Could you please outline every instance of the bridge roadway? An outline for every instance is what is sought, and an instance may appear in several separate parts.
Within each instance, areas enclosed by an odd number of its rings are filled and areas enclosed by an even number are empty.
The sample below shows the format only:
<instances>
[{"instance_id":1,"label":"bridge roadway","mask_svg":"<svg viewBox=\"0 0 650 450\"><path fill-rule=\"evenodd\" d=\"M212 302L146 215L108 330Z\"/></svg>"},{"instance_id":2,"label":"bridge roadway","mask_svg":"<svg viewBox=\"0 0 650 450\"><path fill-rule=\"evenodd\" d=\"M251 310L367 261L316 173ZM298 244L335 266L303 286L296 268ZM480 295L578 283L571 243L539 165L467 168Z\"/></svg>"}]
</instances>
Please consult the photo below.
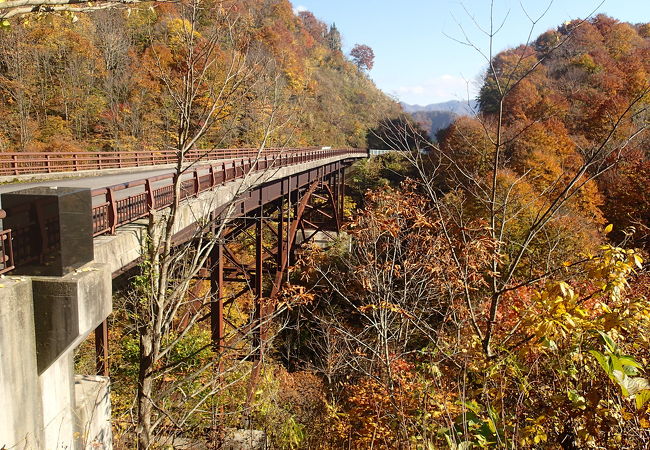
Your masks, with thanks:
<instances>
[{"instance_id":1,"label":"bridge roadway","mask_svg":"<svg viewBox=\"0 0 650 450\"><path fill-rule=\"evenodd\" d=\"M122 169L122 172L105 175L91 175L97 172L92 172L87 176L72 178L65 177L57 179L50 179L41 181L29 182L9 183L0 185L0 194L13 191L20 189L26 189L39 186L80 187L95 189L128 182L144 178L154 177L175 172L170 168L144 168Z\"/></svg>"},{"instance_id":2,"label":"bridge roadway","mask_svg":"<svg viewBox=\"0 0 650 450\"><path fill-rule=\"evenodd\" d=\"M94 175L97 171L89 172L89 176L78 176L74 178L51 178L47 180L15 183L0 184L0 194L19 190L45 186L68 187L89 188L92 190L128 183L142 179L155 178L164 175L172 174L176 171L171 167L159 168L147 167L149 168L140 168L120 169L120 172L103 175ZM138 187L134 187L121 190L116 192L116 200L120 200L128 197L138 191ZM160 180L152 183L154 189L165 185L165 180ZM208 172L208 167L199 170L199 174L204 177ZM190 171L183 175L183 179L187 179L192 177L192 172ZM226 160L217 160L213 161L207 161L203 164L220 163ZM99 204L101 199L95 196L93 199L93 205Z\"/></svg>"}]
</instances>

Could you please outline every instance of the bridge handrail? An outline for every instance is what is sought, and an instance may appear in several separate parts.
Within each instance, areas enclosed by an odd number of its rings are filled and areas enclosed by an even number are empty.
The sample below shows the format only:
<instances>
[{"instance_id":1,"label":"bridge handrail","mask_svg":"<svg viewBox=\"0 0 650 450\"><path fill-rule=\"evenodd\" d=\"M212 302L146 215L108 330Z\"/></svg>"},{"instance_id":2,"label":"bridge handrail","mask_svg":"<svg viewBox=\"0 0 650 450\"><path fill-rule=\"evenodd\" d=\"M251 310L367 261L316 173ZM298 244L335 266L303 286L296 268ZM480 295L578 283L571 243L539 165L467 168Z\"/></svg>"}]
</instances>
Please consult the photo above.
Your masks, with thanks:
<instances>
[{"instance_id":1,"label":"bridge handrail","mask_svg":"<svg viewBox=\"0 0 650 450\"><path fill-rule=\"evenodd\" d=\"M178 153L173 150L163 150L159 151L117 152L24 152L0 153L0 176L68 172L75 172L85 170L100 170L118 168L128 168L157 165L170 164L177 162ZM261 151L256 148L241 148L237 149L198 149L187 152L185 158L188 163L201 160L215 160L244 157L256 157ZM320 146L306 148L265 148L260 154L269 155L284 154L316 150L321 150Z\"/></svg>"},{"instance_id":2,"label":"bridge handrail","mask_svg":"<svg viewBox=\"0 0 650 450\"><path fill-rule=\"evenodd\" d=\"M91 194L94 198L101 197L100 203L96 203L92 210L94 236L109 233L113 235L117 227L133 222L148 215L151 210L156 210L171 206L173 198L173 180L176 174L170 173L131 181L93 190ZM181 184L181 200L191 197L235 179L242 178L251 171L262 171L271 168L275 169L334 156L367 154L366 150L354 149L312 149L298 152L266 154L258 158L240 158L221 161L216 164L201 164L184 173L185 177ZM144 185L143 191L118 200L115 199L115 192ZM154 187L155 182L170 180L162 186Z\"/></svg>"}]
</instances>

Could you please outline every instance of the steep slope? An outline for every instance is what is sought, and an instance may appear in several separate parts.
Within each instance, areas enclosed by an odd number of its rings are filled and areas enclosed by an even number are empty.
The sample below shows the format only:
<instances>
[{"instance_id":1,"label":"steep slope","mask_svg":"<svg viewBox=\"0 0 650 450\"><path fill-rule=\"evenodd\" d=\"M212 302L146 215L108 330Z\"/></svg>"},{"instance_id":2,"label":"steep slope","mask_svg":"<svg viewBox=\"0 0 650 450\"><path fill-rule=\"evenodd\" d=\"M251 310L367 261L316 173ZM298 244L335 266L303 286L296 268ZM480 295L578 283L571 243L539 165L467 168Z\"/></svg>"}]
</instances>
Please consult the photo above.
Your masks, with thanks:
<instances>
[{"instance_id":1,"label":"steep slope","mask_svg":"<svg viewBox=\"0 0 650 450\"><path fill-rule=\"evenodd\" d=\"M536 69L509 92L504 103L504 123L511 134L524 130L521 136L523 144L512 146L510 155L518 170L531 168L547 178L551 170L584 161L592 161L588 173L595 176L604 171L598 178L598 188L594 187L581 206L586 215L596 204L616 229L615 236L624 237L622 231L629 227L637 229L637 244L647 244L647 231L650 224L650 209L646 186L650 185L650 134L647 129L650 100L650 24L629 24L604 15L599 15L589 20L568 22L539 36L531 48L520 47L499 53L493 60L498 74L514 73L516 78L522 68L540 62ZM479 94L479 104L483 113L496 115L498 92L493 77L488 77Z\"/></svg>"},{"instance_id":2,"label":"steep slope","mask_svg":"<svg viewBox=\"0 0 650 450\"><path fill-rule=\"evenodd\" d=\"M37 19L18 19L0 30L0 91L6 100L0 106L0 151L40 151L129 150L173 147L179 109L168 95L165 78L179 80L189 21L177 4L161 4L153 8L143 6L124 11L112 10L74 17L47 15ZM219 17L236 25L236 34L229 45L226 32L219 39L219 57L213 77L224 76L232 45L242 48L236 51L247 58L247 69L253 74L239 88L237 101L233 98L221 110L223 114L198 145L237 146L258 146L265 132L264 125L273 111L274 127L267 145L335 145L364 146L367 131L382 117L399 113L399 106L377 89L368 76L347 60L340 50L340 34L306 12L295 15L289 0L237 0ZM209 29L224 27L205 12L196 24L196 37L205 41Z\"/></svg>"}]
</instances>

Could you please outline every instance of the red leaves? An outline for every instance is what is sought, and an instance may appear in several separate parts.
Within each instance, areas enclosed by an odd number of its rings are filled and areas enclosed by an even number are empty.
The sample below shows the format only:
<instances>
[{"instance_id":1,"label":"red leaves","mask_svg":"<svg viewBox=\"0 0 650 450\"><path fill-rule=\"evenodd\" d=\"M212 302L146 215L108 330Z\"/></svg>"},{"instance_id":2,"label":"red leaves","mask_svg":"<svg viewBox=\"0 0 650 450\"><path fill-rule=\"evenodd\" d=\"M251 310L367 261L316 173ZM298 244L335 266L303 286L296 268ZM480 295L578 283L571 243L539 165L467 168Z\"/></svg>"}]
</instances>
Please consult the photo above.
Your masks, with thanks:
<instances>
[{"instance_id":1,"label":"red leaves","mask_svg":"<svg viewBox=\"0 0 650 450\"><path fill-rule=\"evenodd\" d=\"M366 70L370 71L374 65L374 60L375 56L373 50L369 46L360 44L356 44L354 48L351 50L350 55L353 61L357 66L360 70Z\"/></svg>"}]
</instances>

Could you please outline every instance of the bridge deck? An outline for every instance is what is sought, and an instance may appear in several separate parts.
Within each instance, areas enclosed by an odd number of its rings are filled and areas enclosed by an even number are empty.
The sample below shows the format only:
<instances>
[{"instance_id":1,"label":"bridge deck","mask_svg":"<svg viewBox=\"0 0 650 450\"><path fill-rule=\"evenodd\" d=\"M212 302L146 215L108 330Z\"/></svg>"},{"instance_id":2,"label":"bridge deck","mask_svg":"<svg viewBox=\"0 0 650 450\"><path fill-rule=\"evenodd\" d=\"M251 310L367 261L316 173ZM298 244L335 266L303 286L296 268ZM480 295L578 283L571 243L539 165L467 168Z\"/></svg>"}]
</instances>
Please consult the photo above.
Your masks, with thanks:
<instances>
[{"instance_id":1,"label":"bridge deck","mask_svg":"<svg viewBox=\"0 0 650 450\"><path fill-rule=\"evenodd\" d=\"M41 181L13 183L9 183L0 185L0 194L17 190L41 186L76 187L84 187L94 189L100 188L145 178L153 177L169 173L173 173L174 170L169 168L158 168L154 167L125 169L124 172L104 175L95 175L96 172L92 172L87 176L80 176L73 178L49 179Z\"/></svg>"}]
</instances>

